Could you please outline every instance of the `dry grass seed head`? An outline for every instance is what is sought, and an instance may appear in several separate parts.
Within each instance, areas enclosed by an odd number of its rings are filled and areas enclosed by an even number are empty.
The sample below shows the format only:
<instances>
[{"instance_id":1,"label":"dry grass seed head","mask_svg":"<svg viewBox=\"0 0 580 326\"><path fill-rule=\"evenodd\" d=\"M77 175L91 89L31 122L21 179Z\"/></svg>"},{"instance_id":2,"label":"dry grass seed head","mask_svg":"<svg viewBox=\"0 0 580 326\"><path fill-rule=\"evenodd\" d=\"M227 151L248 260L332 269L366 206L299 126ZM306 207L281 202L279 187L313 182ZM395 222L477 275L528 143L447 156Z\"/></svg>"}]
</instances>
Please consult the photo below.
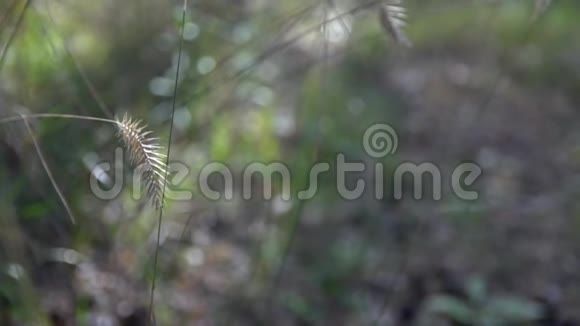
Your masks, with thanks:
<instances>
[{"instance_id":1,"label":"dry grass seed head","mask_svg":"<svg viewBox=\"0 0 580 326\"><path fill-rule=\"evenodd\" d=\"M405 6L404 8L402 4L402 0L394 0L390 1L387 1L387 3L381 5L379 9L379 18L382 26L387 33L398 43L406 46L410 46L411 44L406 35L403 29L406 24L405 20L407 16Z\"/></svg>"},{"instance_id":2,"label":"dry grass seed head","mask_svg":"<svg viewBox=\"0 0 580 326\"><path fill-rule=\"evenodd\" d=\"M160 209L164 204L164 192L166 173L167 169L166 162L166 155L160 152L163 148L158 143L158 139L150 136L152 132L146 130L147 125L140 121L130 118L126 113L122 119L116 119L119 130L117 135L124 143L129 156L129 161L141 178L145 185L147 196L156 209Z\"/></svg>"}]
</instances>

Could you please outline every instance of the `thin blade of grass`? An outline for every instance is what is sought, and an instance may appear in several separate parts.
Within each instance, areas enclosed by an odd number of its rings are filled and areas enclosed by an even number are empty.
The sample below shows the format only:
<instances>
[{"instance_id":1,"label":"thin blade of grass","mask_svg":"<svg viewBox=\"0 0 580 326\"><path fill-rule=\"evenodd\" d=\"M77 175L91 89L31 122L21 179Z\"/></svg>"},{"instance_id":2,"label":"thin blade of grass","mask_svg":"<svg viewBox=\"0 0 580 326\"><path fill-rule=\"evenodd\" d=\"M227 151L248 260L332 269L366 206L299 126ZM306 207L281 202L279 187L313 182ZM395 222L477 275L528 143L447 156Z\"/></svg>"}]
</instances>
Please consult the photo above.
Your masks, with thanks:
<instances>
[{"instance_id":1,"label":"thin blade of grass","mask_svg":"<svg viewBox=\"0 0 580 326\"><path fill-rule=\"evenodd\" d=\"M37 140L28 121L24 115L22 120L27 130L27 131L31 138L36 151L45 171L49 178L52 185L59 197L72 223L72 224L76 224L76 220L68 204L57 183L53 176L53 175L43 155Z\"/></svg>"},{"instance_id":2,"label":"thin blade of grass","mask_svg":"<svg viewBox=\"0 0 580 326\"><path fill-rule=\"evenodd\" d=\"M51 13L49 2L46 2L46 8L47 16L52 24L52 29L59 37L62 40L63 48L67 55L70 59L78 75L80 76L83 83L89 92L90 95L97 104L100 110L109 118L113 118L113 113L106 105L95 86L89 78L81 65L67 45L66 39L64 37L56 27L56 23ZM40 24L42 28L51 49L56 53L55 45L51 41L49 36L47 23L46 25L41 19Z\"/></svg>"},{"instance_id":3,"label":"thin blade of grass","mask_svg":"<svg viewBox=\"0 0 580 326\"><path fill-rule=\"evenodd\" d=\"M31 4L31 0L27 0L25 4L9 37L5 45L0 53L0 72L2 68L5 61L5 58L9 48L14 40L17 33L21 26L28 8L29 8L30 4Z\"/></svg>"},{"instance_id":4,"label":"thin blade of grass","mask_svg":"<svg viewBox=\"0 0 580 326\"><path fill-rule=\"evenodd\" d=\"M7 9L6 7L6 9L0 18L0 31L3 31L4 27L4 24L9 20L10 14L16 8L19 1L18 0L14 0L14 2L13 0Z\"/></svg>"},{"instance_id":5,"label":"thin blade of grass","mask_svg":"<svg viewBox=\"0 0 580 326\"><path fill-rule=\"evenodd\" d=\"M181 58L183 47L183 41L185 21L187 9L187 0L184 0L183 6L180 37L176 71L174 83L173 98L170 120L170 124L168 140L167 153L165 162L165 166L169 165L170 152L171 148L175 112L178 87L179 75L181 64ZM153 276L151 288L151 292L149 306L149 316L148 321L150 325L155 325L154 318L154 298L156 286L156 277L161 234L161 230L163 215L163 205L159 209L158 225L157 228L156 243L153 266ZM165 172L161 197L161 202L164 202L166 189L167 185L168 169L166 169Z\"/></svg>"}]
</instances>

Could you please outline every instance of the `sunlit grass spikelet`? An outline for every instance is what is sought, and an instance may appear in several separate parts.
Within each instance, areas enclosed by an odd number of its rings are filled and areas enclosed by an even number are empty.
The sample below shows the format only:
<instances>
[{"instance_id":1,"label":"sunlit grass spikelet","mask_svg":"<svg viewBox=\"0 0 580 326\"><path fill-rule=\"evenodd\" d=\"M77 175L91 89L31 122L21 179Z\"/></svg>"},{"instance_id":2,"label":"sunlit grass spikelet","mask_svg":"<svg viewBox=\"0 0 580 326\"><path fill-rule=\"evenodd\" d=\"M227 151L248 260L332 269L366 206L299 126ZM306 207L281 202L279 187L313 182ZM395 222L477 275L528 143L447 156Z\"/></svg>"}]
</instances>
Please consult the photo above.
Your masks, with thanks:
<instances>
[{"instance_id":1,"label":"sunlit grass spikelet","mask_svg":"<svg viewBox=\"0 0 580 326\"><path fill-rule=\"evenodd\" d=\"M402 0L389 0L380 6L379 12L379 16L381 24L385 31L398 43L406 46L410 46L411 44L406 35L403 29L406 24L405 20L407 16L405 7L402 4Z\"/></svg>"},{"instance_id":2,"label":"sunlit grass spikelet","mask_svg":"<svg viewBox=\"0 0 580 326\"><path fill-rule=\"evenodd\" d=\"M165 162L166 158L165 154L161 153L162 147L157 143L158 139L150 136L152 132L146 130L146 125L139 120L135 120L125 114L121 120L117 118L117 124L119 129L118 134L119 138L124 142L129 159L135 170L140 176L145 186L147 196L157 210L164 205L163 192L165 182L167 167Z\"/></svg>"}]
</instances>

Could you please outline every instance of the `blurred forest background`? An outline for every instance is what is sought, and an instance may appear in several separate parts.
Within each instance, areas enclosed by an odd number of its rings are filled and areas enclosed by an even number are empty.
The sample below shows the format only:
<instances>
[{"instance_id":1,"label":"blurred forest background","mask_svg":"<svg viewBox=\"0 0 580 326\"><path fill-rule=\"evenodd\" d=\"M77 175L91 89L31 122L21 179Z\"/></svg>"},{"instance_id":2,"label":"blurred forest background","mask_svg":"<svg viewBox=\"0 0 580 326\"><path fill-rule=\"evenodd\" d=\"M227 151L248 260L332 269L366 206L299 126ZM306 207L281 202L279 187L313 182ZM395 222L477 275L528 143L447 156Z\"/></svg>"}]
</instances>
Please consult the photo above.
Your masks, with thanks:
<instances>
[{"instance_id":1,"label":"blurred forest background","mask_svg":"<svg viewBox=\"0 0 580 326\"><path fill-rule=\"evenodd\" d=\"M88 179L99 162L113 162L118 144L115 126L90 120L28 119L34 138L21 120L0 123L0 325L146 325L152 280L156 279L154 306L156 325L580 325L580 139L580 2L572 0L405 1L398 5L408 10L404 32L412 46L381 24L380 11L388 1L338 0L191 0L182 22L183 2L144 0L56 1L0 0L0 119L23 114L60 113L109 118L126 113L145 122L166 149L172 124L170 160L187 164L190 174L174 188L193 192L192 199L168 202L161 227L157 267L154 273L158 212L144 200L134 200L128 186L113 200L101 200L92 193ZM335 175L321 178L316 196L309 200L282 201L278 183L272 199L208 201L199 191L197 177L205 163L225 162L237 176L248 163L282 161L292 170L292 191L306 189L311 165L321 161L335 162L338 152L349 161L385 164L385 198L377 201L370 193L357 200L343 200L337 192ZM480 193L477 201L463 201L452 194L446 178L442 200L413 200L411 184L403 199L393 199L391 172L403 161L433 162L446 174L461 162L476 162L484 173L472 187ZM400 144L396 153L376 160L365 153L361 142L366 129L374 123L387 123L397 130ZM77 223L71 221L37 154L35 139ZM178 60L180 64L174 122L171 115ZM372 169L357 176L372 179Z\"/></svg>"}]
</instances>

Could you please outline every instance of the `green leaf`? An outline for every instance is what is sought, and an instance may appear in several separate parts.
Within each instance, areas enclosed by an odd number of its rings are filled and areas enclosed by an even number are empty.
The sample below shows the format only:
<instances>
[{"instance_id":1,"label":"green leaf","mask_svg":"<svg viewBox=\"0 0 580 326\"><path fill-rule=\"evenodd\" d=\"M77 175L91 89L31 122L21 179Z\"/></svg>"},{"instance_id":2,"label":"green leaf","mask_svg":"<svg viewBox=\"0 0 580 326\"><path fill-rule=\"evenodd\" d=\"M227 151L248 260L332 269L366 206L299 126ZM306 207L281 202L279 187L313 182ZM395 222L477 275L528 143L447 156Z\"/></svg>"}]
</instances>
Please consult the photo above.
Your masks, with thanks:
<instances>
[{"instance_id":1,"label":"green leaf","mask_svg":"<svg viewBox=\"0 0 580 326\"><path fill-rule=\"evenodd\" d=\"M542 311L541 307L535 303L522 298L510 296L500 296L492 298L486 307L487 312L495 316L501 317L501 319L510 322L519 322L534 321L541 317Z\"/></svg>"},{"instance_id":2,"label":"green leaf","mask_svg":"<svg viewBox=\"0 0 580 326\"><path fill-rule=\"evenodd\" d=\"M484 302L487 295L486 290L486 286L485 281L481 276L476 276L469 279L467 286L467 292L469 297L471 301L478 305L482 304Z\"/></svg>"},{"instance_id":3,"label":"green leaf","mask_svg":"<svg viewBox=\"0 0 580 326\"><path fill-rule=\"evenodd\" d=\"M456 298L450 296L444 295L436 295L430 299L427 306L427 310L432 313L437 314L441 314L447 316L455 321L470 324L474 319L476 315L475 311L466 303Z\"/></svg>"}]
</instances>

